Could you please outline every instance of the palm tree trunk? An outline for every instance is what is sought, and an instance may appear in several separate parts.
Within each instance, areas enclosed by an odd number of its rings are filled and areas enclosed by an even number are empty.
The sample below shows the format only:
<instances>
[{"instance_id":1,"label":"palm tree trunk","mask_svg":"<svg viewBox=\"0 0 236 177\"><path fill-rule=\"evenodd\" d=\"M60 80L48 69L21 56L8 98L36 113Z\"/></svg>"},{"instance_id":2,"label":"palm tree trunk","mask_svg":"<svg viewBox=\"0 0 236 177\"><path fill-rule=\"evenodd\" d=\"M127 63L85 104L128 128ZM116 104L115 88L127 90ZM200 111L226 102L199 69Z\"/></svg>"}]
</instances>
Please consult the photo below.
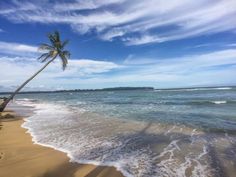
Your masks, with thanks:
<instances>
[{"instance_id":1,"label":"palm tree trunk","mask_svg":"<svg viewBox=\"0 0 236 177\"><path fill-rule=\"evenodd\" d=\"M15 92L14 92L9 96L11 97L9 97L5 100L4 101L0 106L0 112L3 112L5 108L10 101L11 100L12 100L17 93L29 82L43 70L56 58L56 56L54 57L49 61L37 72L31 77L23 83L20 87L15 90Z\"/></svg>"}]
</instances>

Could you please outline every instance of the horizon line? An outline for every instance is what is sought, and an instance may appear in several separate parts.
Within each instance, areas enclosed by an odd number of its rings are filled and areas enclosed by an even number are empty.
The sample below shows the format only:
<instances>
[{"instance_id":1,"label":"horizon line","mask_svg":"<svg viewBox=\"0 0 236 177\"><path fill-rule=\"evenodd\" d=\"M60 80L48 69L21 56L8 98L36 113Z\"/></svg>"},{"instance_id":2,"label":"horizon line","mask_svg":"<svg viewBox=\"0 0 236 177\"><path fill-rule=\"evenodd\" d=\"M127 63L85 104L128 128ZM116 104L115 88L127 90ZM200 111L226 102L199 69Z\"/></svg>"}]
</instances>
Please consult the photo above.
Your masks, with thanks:
<instances>
[{"instance_id":1,"label":"horizon line","mask_svg":"<svg viewBox=\"0 0 236 177\"><path fill-rule=\"evenodd\" d=\"M226 85L222 86L203 86L189 87L185 87L167 88L157 88L149 86L137 87L132 87L127 86L121 87L110 87L95 89L68 89L62 90L64 89L56 90L47 90L25 91L19 92L18 94L43 93L51 93L66 92L70 92L95 91L114 91L131 90L173 90L190 89L207 88L227 88L236 87L236 85L229 85L225 86ZM2 91L4 92L0 92L0 94L9 94L15 91L10 92L8 91Z\"/></svg>"}]
</instances>

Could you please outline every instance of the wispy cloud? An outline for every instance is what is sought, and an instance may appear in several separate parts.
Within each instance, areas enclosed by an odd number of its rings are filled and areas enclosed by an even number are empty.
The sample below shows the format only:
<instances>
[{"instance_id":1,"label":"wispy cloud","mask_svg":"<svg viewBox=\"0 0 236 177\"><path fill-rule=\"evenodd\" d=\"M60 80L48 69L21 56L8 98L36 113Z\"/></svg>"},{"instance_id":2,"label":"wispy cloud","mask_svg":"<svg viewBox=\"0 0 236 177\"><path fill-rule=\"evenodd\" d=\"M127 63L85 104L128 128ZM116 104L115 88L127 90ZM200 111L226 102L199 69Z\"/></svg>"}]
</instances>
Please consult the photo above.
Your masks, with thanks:
<instances>
[{"instance_id":1,"label":"wispy cloud","mask_svg":"<svg viewBox=\"0 0 236 177\"><path fill-rule=\"evenodd\" d=\"M104 6L108 6L114 4L119 4L125 1L126 0L105 0L107 1L101 0L88 0L84 1L77 1L70 3L59 3L54 6L55 10L61 12L66 11L85 10L90 10L99 8Z\"/></svg>"},{"instance_id":2,"label":"wispy cloud","mask_svg":"<svg viewBox=\"0 0 236 177\"><path fill-rule=\"evenodd\" d=\"M236 47L236 43L231 43L233 44L227 44L228 47Z\"/></svg>"},{"instance_id":3,"label":"wispy cloud","mask_svg":"<svg viewBox=\"0 0 236 177\"><path fill-rule=\"evenodd\" d=\"M0 14L11 21L19 23L61 23L70 25L75 31L81 34L95 32L100 39L109 41L116 40L121 40L127 45L139 45L151 43L156 43L183 39L198 36L212 34L227 31L236 31L236 23L235 19L236 13L236 9L235 0L203 0L199 1L177 0L170 1L160 0L148 0L150 1L136 0L131 1L125 0L107 0L109 1L97 0L79 1L75 0L67 3L55 1L29 1L22 3L17 0L13 0L10 5L2 4Z\"/></svg>"},{"instance_id":4,"label":"wispy cloud","mask_svg":"<svg viewBox=\"0 0 236 177\"><path fill-rule=\"evenodd\" d=\"M37 47L29 45L17 43L13 43L0 41L0 54L2 54L17 55L24 56L33 55L37 53L38 52Z\"/></svg>"},{"instance_id":5,"label":"wispy cloud","mask_svg":"<svg viewBox=\"0 0 236 177\"><path fill-rule=\"evenodd\" d=\"M215 47L220 48L229 48L227 49L231 48L235 48L236 47L236 43L231 43L227 42L229 43L223 42L217 42L213 43L204 43L196 45L194 45L186 47L186 49L202 48L217 48Z\"/></svg>"},{"instance_id":6,"label":"wispy cloud","mask_svg":"<svg viewBox=\"0 0 236 177\"><path fill-rule=\"evenodd\" d=\"M147 65L149 64L153 66L154 64L158 65L159 69L163 66L165 66L165 71L170 70L176 71L172 67L177 67L179 71L190 70L188 69L192 70L192 68L213 67L213 66L226 65L232 65L236 64L236 59L235 61L236 55L236 49L228 49L226 50L216 51L208 53L201 54L195 55L184 56L176 58L159 58L161 59L155 58L140 58L133 56L131 56L124 60L124 64L129 65L141 65L145 64Z\"/></svg>"}]
</instances>

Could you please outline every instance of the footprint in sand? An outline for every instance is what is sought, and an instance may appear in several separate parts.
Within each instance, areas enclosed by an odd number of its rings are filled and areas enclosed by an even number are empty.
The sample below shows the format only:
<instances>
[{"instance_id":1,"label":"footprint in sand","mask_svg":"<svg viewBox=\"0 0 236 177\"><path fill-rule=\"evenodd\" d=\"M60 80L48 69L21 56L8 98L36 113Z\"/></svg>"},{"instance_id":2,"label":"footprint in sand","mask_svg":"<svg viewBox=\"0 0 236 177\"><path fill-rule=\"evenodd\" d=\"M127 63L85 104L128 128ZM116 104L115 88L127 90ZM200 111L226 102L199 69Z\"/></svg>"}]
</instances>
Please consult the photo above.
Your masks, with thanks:
<instances>
[{"instance_id":1,"label":"footprint in sand","mask_svg":"<svg viewBox=\"0 0 236 177\"><path fill-rule=\"evenodd\" d=\"M0 152L0 160L3 159L4 155L4 153L2 152Z\"/></svg>"}]
</instances>

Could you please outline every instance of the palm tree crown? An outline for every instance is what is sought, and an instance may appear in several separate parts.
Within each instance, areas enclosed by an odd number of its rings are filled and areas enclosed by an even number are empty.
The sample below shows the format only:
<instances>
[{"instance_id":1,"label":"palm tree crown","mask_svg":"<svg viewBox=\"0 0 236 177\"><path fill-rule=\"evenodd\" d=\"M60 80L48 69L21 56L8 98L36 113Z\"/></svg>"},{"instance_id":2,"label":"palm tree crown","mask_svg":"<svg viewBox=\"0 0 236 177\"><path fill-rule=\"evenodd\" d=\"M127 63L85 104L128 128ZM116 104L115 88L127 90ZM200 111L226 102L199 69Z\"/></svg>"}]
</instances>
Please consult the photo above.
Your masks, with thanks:
<instances>
[{"instance_id":1,"label":"palm tree crown","mask_svg":"<svg viewBox=\"0 0 236 177\"><path fill-rule=\"evenodd\" d=\"M70 53L68 50L64 50L66 45L68 44L69 40L61 41L60 39L60 35L58 31L55 31L55 32L48 35L49 41L50 39L51 44L42 43L39 47L40 52L41 51L42 51L46 52L44 53L37 59L41 62L45 62L51 59L53 60L59 56L59 57L62 62L62 67L64 71L67 65L68 61L68 60L70 57Z\"/></svg>"},{"instance_id":2,"label":"palm tree crown","mask_svg":"<svg viewBox=\"0 0 236 177\"><path fill-rule=\"evenodd\" d=\"M70 56L70 52L68 50L64 50L66 44L70 41L66 40L62 42L60 39L60 36L58 31L56 31L53 33L48 35L49 41L50 39L51 44L46 44L44 43L40 45L39 50L46 52L42 54L38 59L38 60L42 62L46 62L43 67L34 74L21 85L17 88L15 92L14 92L6 99L0 105L0 112L4 111L4 110L7 105L22 88L26 85L42 71L59 56L59 57L62 62L62 67L64 71L67 65L68 61L68 60Z\"/></svg>"}]
</instances>

